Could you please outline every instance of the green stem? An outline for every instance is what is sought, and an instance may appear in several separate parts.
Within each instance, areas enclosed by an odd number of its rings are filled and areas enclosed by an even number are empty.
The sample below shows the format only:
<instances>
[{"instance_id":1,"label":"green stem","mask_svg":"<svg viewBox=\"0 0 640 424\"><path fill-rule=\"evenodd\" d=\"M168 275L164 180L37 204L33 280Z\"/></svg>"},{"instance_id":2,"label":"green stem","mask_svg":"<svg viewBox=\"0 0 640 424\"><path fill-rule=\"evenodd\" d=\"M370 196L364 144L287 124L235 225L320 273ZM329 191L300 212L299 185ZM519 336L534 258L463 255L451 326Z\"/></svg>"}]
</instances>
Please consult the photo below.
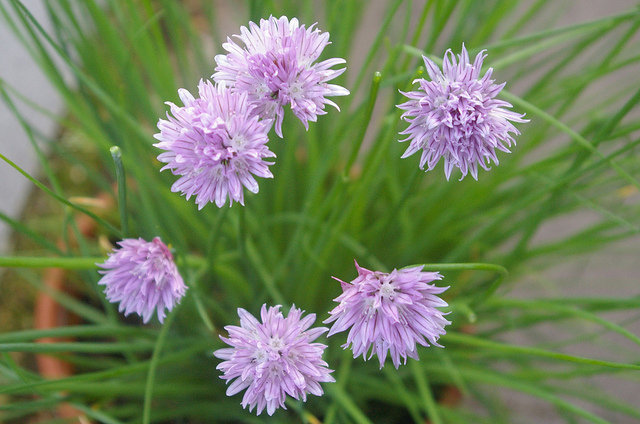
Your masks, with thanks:
<instances>
[{"instance_id":1,"label":"green stem","mask_svg":"<svg viewBox=\"0 0 640 424\"><path fill-rule=\"evenodd\" d=\"M121 336L151 337L155 335L154 330L125 326L99 325L78 325L76 326L59 327L47 329L32 329L0 334L0 343L6 343L27 342L46 337L65 337L88 338L92 337L103 338L107 335L110 337Z\"/></svg>"},{"instance_id":2,"label":"green stem","mask_svg":"<svg viewBox=\"0 0 640 424\"><path fill-rule=\"evenodd\" d=\"M568 362L584 364L600 367L640 371L640 365L636 364L630 364L608 361L594 359L555 352L534 347L518 346L489 340L460 333L449 332L443 338L447 344L451 343L482 348L507 355L511 354L526 355Z\"/></svg>"},{"instance_id":3,"label":"green stem","mask_svg":"<svg viewBox=\"0 0 640 424\"><path fill-rule=\"evenodd\" d=\"M0 256L0 267L13 268L57 268L73 270L86 269L95 269L98 263L104 263L105 257L31 257L9 256ZM207 265L207 259L200 256L192 255L184 255L184 261L187 267L201 268ZM227 258L223 260L228 260L228 254Z\"/></svg>"},{"instance_id":4,"label":"green stem","mask_svg":"<svg viewBox=\"0 0 640 424\"><path fill-rule=\"evenodd\" d=\"M189 285L192 289L189 293L193 298L195 303L196 309L200 317L208 330L212 333L216 333L215 327L208 314L205 306L202 300L201 295L202 290L199 285L199 281L202 276L207 270L204 268L200 268L197 272L193 272L190 270L187 278L189 279Z\"/></svg>"},{"instance_id":5,"label":"green stem","mask_svg":"<svg viewBox=\"0 0 640 424\"><path fill-rule=\"evenodd\" d=\"M68 390L72 386L82 385L92 382L103 383L108 380L137 374L148 370L148 363L144 362L113 368L103 371L79 374L61 379L41 380L11 385L0 386L0 395L10 393L14 394L25 393L29 393L35 390L45 389L52 391ZM211 341L207 339L185 340L180 343L181 346L188 346L185 350L174 353L170 353L159 360L159 364L173 364L183 362L205 350L209 350L212 348Z\"/></svg>"},{"instance_id":6,"label":"green stem","mask_svg":"<svg viewBox=\"0 0 640 424\"><path fill-rule=\"evenodd\" d=\"M6 343L0 344L0 352L18 352L41 353L49 354L56 353L93 353L97 354L120 353L128 351L139 352L146 352L151 350L152 344L146 341L138 341L134 344L127 342L118 343L108 342L70 342L48 343L35 343L31 342L19 343Z\"/></svg>"},{"instance_id":7,"label":"green stem","mask_svg":"<svg viewBox=\"0 0 640 424\"><path fill-rule=\"evenodd\" d=\"M497 278L492 283L482 296L480 300L485 300L493 295L504 281L508 275L508 270L504 267L500 265L487 263L445 263L443 264L424 264L423 270L428 271L441 271L445 270L450 271L460 271L469 270L494 272L498 274Z\"/></svg>"},{"instance_id":8,"label":"green stem","mask_svg":"<svg viewBox=\"0 0 640 424\"><path fill-rule=\"evenodd\" d=\"M96 269L96 263L104 262L104 257L15 257L7 256L5 257L0 257L0 267L19 268L48 268L77 269Z\"/></svg>"},{"instance_id":9,"label":"green stem","mask_svg":"<svg viewBox=\"0 0 640 424\"><path fill-rule=\"evenodd\" d=\"M149 424L150 422L151 407L153 387L156 371L159 364L160 357L160 353L165 344L171 323L176 315L176 309L168 315L163 325L155 345L149 365L149 371L148 371L144 397L144 401L142 421L143 424Z\"/></svg>"},{"instance_id":10,"label":"green stem","mask_svg":"<svg viewBox=\"0 0 640 424\"><path fill-rule=\"evenodd\" d=\"M640 183L634 177L624 170L613 160L609 159L591 143L578 133L562 122L558 120L551 115L524 100L505 91L500 94L515 106L530 112L531 116L535 116L539 118L563 132L575 142L599 158L605 160L612 169L621 177L635 187L640 189ZM640 97L640 91L635 95Z\"/></svg>"},{"instance_id":11,"label":"green stem","mask_svg":"<svg viewBox=\"0 0 640 424\"><path fill-rule=\"evenodd\" d=\"M217 214L211 229L207 243L208 250L208 256L207 254L209 270L213 271L215 264L215 260L216 244L218 241L219 231L222 226L222 224L225 220L227 213L230 208L221 208Z\"/></svg>"},{"instance_id":12,"label":"green stem","mask_svg":"<svg viewBox=\"0 0 640 424\"><path fill-rule=\"evenodd\" d=\"M421 413L418 407L419 401L413 388L409 389L401 377L397 369L393 369L389 366L385 366L381 370L385 375L390 384L389 389L396 393L403 405L411 416L414 423L420 423L424 422L424 414Z\"/></svg>"},{"instance_id":13,"label":"green stem","mask_svg":"<svg viewBox=\"0 0 640 424\"><path fill-rule=\"evenodd\" d=\"M351 418L355 422L359 424L373 424L356 404L351 397L345 390L344 388L336 384L326 385L326 392L332 396L335 400Z\"/></svg>"},{"instance_id":14,"label":"green stem","mask_svg":"<svg viewBox=\"0 0 640 424\"><path fill-rule=\"evenodd\" d=\"M536 311L541 311L550 312L555 311L566 314L596 323L609 330L617 333L637 344L640 345L640 338L628 330L621 326L600 317L592 312L583 310L570 304L560 304L555 302L551 302L544 299L530 299L526 300L516 299L496 298L491 300L487 305L493 307L501 308L528 309Z\"/></svg>"},{"instance_id":15,"label":"green stem","mask_svg":"<svg viewBox=\"0 0 640 424\"><path fill-rule=\"evenodd\" d=\"M114 161L116 173L116 178L118 190L118 206L121 224L122 234L124 239L129 234L126 195L126 181L121 149L117 146L111 146L110 152Z\"/></svg>"},{"instance_id":16,"label":"green stem","mask_svg":"<svg viewBox=\"0 0 640 424\"><path fill-rule=\"evenodd\" d=\"M429 420L434 424L443 424L443 421L438 410L437 402L435 398L426 372L422 369L417 361L410 361L411 371L417 386L421 401L427 411Z\"/></svg>"},{"instance_id":17,"label":"green stem","mask_svg":"<svg viewBox=\"0 0 640 424\"><path fill-rule=\"evenodd\" d=\"M361 124L359 133L354 144L346 165L342 176L344 180L348 180L350 172L359 152L365 137L365 135L371 121L372 114L374 109L382 77L381 72L375 71L373 77L366 108L363 122L368 123L365 125Z\"/></svg>"},{"instance_id":18,"label":"green stem","mask_svg":"<svg viewBox=\"0 0 640 424\"><path fill-rule=\"evenodd\" d=\"M371 230L371 234L374 235L373 240L395 220L397 219L398 214L411 194L415 193L414 185L417 180L418 176L423 174L422 170L418 167L415 167L406 183L404 191L398 200L386 215L386 219L377 221Z\"/></svg>"},{"instance_id":19,"label":"green stem","mask_svg":"<svg viewBox=\"0 0 640 424\"><path fill-rule=\"evenodd\" d=\"M24 176L39 188L52 197L60 202L77 210L87 215L114 234L121 238L122 235L121 231L92 212L84 208L73 203L56 193L34 178L12 161L2 154L0 152L0 158Z\"/></svg>"},{"instance_id":20,"label":"green stem","mask_svg":"<svg viewBox=\"0 0 640 424\"><path fill-rule=\"evenodd\" d=\"M336 382L332 384L335 385L341 390L345 387L350 375L353 362L351 355L351 351L344 350L342 356L339 368L336 373ZM338 406L338 401L334 397L334 400L327 409L324 424L335 424Z\"/></svg>"}]
</instances>

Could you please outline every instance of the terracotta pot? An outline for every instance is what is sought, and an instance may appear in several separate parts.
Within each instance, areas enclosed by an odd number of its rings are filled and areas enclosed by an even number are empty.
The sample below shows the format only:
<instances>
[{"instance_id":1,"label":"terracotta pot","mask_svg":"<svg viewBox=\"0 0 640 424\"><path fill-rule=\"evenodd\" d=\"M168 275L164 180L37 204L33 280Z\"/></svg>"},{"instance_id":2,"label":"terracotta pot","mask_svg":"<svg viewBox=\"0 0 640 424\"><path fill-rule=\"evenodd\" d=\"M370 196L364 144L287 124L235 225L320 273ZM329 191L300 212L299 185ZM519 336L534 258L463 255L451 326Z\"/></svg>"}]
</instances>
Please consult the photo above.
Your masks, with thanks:
<instances>
[{"instance_id":1,"label":"terracotta pot","mask_svg":"<svg viewBox=\"0 0 640 424\"><path fill-rule=\"evenodd\" d=\"M58 303L52 297L41 291L37 296L35 303L34 318L34 329L48 329L79 324L81 320ZM36 359L39 374L48 379L59 379L74 375L74 368L71 364L58 357L54 357L42 354L37 354ZM74 295L68 283L68 271L60 268L52 268L44 270L43 283L53 291L59 291ZM84 424L91 423L85 415L68 404L61 403L55 412L56 417L75 420L69 422L78 422ZM79 230L84 237L95 237L96 224L93 219L85 215L79 215L76 221ZM99 206L105 210L113 207L113 201L106 195L100 195L97 199ZM52 338L48 337L37 340L38 343L68 342L74 339ZM58 247L63 248L62 240L58 240Z\"/></svg>"}]
</instances>

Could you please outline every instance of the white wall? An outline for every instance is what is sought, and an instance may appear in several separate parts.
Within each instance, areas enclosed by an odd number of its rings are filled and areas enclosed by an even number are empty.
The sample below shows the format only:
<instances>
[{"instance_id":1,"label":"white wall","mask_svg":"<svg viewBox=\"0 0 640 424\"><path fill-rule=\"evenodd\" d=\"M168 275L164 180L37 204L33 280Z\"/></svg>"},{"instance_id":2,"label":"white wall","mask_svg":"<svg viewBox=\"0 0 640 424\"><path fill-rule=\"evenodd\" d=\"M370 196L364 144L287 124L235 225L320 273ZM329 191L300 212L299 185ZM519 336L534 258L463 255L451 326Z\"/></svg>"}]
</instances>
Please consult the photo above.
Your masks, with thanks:
<instances>
[{"instance_id":1,"label":"white wall","mask_svg":"<svg viewBox=\"0 0 640 424\"><path fill-rule=\"evenodd\" d=\"M4 21L0 19L0 77L4 82L35 103L48 110L62 111L62 102L56 92L49 84L46 78L29 54ZM18 120L4 102L0 100L0 152L32 175L39 176L39 166L33 149L26 134ZM33 184L6 163L0 159L0 212L15 218L19 216ZM55 133L56 123L33 111L13 96L13 101L29 118L37 130L49 136ZM40 22L46 22L46 14L42 0L31 0L27 3L31 12ZM8 247L8 238L10 234L10 228L4 221L0 221L0 254L6 254ZM7 0L0 0L7 5Z\"/></svg>"}]
</instances>

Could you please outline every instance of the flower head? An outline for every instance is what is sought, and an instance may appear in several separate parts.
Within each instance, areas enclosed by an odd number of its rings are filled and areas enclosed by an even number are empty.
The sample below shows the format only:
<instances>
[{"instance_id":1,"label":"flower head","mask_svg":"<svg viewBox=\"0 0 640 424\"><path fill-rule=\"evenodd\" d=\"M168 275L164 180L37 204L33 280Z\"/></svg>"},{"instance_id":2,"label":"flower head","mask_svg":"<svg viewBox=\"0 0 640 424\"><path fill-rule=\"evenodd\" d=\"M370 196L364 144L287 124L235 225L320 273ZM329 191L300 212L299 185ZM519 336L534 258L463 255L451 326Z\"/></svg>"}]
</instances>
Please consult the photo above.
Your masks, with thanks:
<instances>
[{"instance_id":1,"label":"flower head","mask_svg":"<svg viewBox=\"0 0 640 424\"><path fill-rule=\"evenodd\" d=\"M325 97L346 95L350 92L341 86L326 83L344 72L345 68L335 70L329 68L346 62L342 59L334 58L316 63L324 48L329 42L329 34L314 28L315 24L307 29L304 25L300 26L296 18L289 19L284 16L278 19L271 17L267 20L260 20L260 26L250 21L249 28L241 27L241 34L236 36L245 46L241 47L229 38L222 46L229 54L215 56L217 66L212 77L216 82L232 87L237 91L247 92L251 102L257 106L257 112L261 118L275 119L275 130L278 136L282 137L282 124L285 106L290 105L292 111L308 129L308 121L316 122L318 115L325 114L325 105L329 104L339 109L337 105Z\"/></svg>"},{"instance_id":2,"label":"flower head","mask_svg":"<svg viewBox=\"0 0 640 424\"><path fill-rule=\"evenodd\" d=\"M165 316L165 309L170 311L177 304L184 295L187 288L184 283L179 273L168 247L156 236L152 241L148 242L141 238L137 239L125 239L117 243L121 247L111 252L105 264L96 264L105 270L98 271L103 275L98 284L106 286L104 291L108 300L113 303L120 302L119 311L127 315L134 312L143 317L144 324L149 321L155 310L159 320L162 324Z\"/></svg>"},{"instance_id":3,"label":"flower head","mask_svg":"<svg viewBox=\"0 0 640 424\"><path fill-rule=\"evenodd\" d=\"M438 272L421 272L423 266L394 270L390 273L376 272L360 267L356 262L358 277L349 284L340 280L343 293L334 300L340 304L329 312L332 316L323 323L335 322L327 336L350 329L344 349L352 345L354 358L362 355L365 360L377 354L381 369L389 352L395 367L399 367L401 356L406 361L407 356L418 360L416 343L425 346L430 346L426 339L433 345L441 347L436 341L447 332L443 328L450 323L437 308L449 306L438 296L449 287L438 287L428 283L443 278Z\"/></svg>"},{"instance_id":4,"label":"flower head","mask_svg":"<svg viewBox=\"0 0 640 424\"><path fill-rule=\"evenodd\" d=\"M467 51L463 44L462 51L457 60L450 49L445 53L442 72L433 61L423 56L427 71L431 81L420 79L415 80L420 84L420 90L403 93L410 100L397 106L405 111L401 117L409 123L409 127L400 133L408 136L404 141L410 140L410 145L401 157L405 158L422 149L420 168L424 169L425 163L431 171L443 156L444 169L447 181L454 167L459 167L463 179L469 171L477 181L478 164L487 171L490 162L498 163L496 149L509 153L509 148L515 141L509 133L520 134L511 122L528 122L522 115L506 109L512 107L510 103L495 98L506 83L498 85L491 79L492 67L480 78L482 63L486 56L482 50L471 65Z\"/></svg>"},{"instance_id":5,"label":"flower head","mask_svg":"<svg viewBox=\"0 0 640 424\"><path fill-rule=\"evenodd\" d=\"M235 201L244 204L243 186L253 193L258 193L259 187L254 176L265 178L274 177L267 166L274 164L263 159L276 156L266 146L270 124L268 120L260 120L253 112L254 106L248 103L247 93L233 92L222 86L215 86L209 81L201 81L198 87L200 98L195 98L190 92L184 89L178 91L184 107L168 102L172 116L167 114L168 120L161 119L158 124L160 133L154 135L160 142L153 145L167 151L158 155L158 160L167 164L160 170L171 169L174 175L182 176L172 185L172 192L182 192L188 199L195 194L199 210L209 202L215 202L218 207L223 207L228 197L230 205Z\"/></svg>"},{"instance_id":6,"label":"flower head","mask_svg":"<svg viewBox=\"0 0 640 424\"><path fill-rule=\"evenodd\" d=\"M226 326L229 336L220 338L232 347L220 349L214 352L215 357L225 360L216 367L223 372L222 378L228 381L235 379L227 389L227 395L231 396L247 388L242 401L244 409L248 404L250 412L256 405L258 415L266 408L269 415L273 414L278 407L286 408L284 404L286 393L295 399L306 401L306 394L322 395L323 391L319 383L336 381L330 375L331 371L322 359L322 354L327 345L319 343L310 343L329 329L321 327L308 330L315 320L315 314L310 314L301 319L303 311L292 306L286 319L280 311L280 305L268 308L264 304L261 309L261 323L244 309L239 308L240 326Z\"/></svg>"}]
</instances>

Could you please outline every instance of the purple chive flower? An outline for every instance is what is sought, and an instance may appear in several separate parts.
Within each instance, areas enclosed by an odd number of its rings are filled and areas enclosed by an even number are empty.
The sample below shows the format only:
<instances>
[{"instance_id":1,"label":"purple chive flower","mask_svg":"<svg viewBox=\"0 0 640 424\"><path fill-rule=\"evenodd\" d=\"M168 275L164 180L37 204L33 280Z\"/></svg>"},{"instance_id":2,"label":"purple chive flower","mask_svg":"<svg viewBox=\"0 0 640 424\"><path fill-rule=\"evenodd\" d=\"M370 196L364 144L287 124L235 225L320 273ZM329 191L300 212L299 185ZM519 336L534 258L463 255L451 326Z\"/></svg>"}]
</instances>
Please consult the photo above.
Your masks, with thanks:
<instances>
[{"instance_id":1,"label":"purple chive flower","mask_svg":"<svg viewBox=\"0 0 640 424\"><path fill-rule=\"evenodd\" d=\"M423 56L427 71L431 80L419 79L413 81L420 83L420 90L402 93L411 100L397 106L405 111L401 117L409 123L409 127L400 133L408 136L404 141L410 140L410 144L402 156L402 159L422 150L420 168L428 167L427 171L432 170L443 156L444 169L447 181L454 167L458 167L462 173L461 181L470 171L473 178L477 180L478 165L488 171L490 161L499 164L495 149L510 153L509 148L515 141L509 132L518 136L519 132L510 121L519 122L528 122L523 115L505 109L513 106L509 103L495 98L505 84L496 85L491 78L493 69L489 68L483 77L479 78L483 60L486 56L483 49L477 56L471 65L467 51L463 44L462 52L457 61L450 48L445 54L442 72L433 61Z\"/></svg>"},{"instance_id":2,"label":"purple chive flower","mask_svg":"<svg viewBox=\"0 0 640 424\"><path fill-rule=\"evenodd\" d=\"M160 170L171 169L174 175L182 176L172 186L171 190L186 195L187 200L194 194L199 210L209 202L215 202L218 207L223 207L228 197L230 205L235 201L244 205L243 186L253 193L260 191L255 176L266 178L274 177L267 166L274 164L263 159L276 156L266 145L271 121L259 119L253 112L254 106L249 103L247 93L233 92L222 86L215 86L209 81L201 81L198 87L199 98L195 98L190 92L184 89L179 89L179 95L185 107L179 107L169 101L172 117L167 113L168 120L159 120L158 127L161 132L153 136L161 142L153 145L166 151L158 156L159 161L167 164Z\"/></svg>"},{"instance_id":3,"label":"purple chive flower","mask_svg":"<svg viewBox=\"0 0 640 424\"><path fill-rule=\"evenodd\" d=\"M107 286L104 291L108 300L113 303L120 302L119 311L124 312L125 317L134 311L143 318L144 323L148 323L155 310L161 324L165 317L165 309L171 311L184 295L187 288L174 262L168 247L156 236L152 241L148 242L141 238L137 239L125 239L117 243L121 247L110 254L104 264L96 264L105 270L98 271L103 275L98 284Z\"/></svg>"},{"instance_id":4,"label":"purple chive flower","mask_svg":"<svg viewBox=\"0 0 640 424\"><path fill-rule=\"evenodd\" d=\"M425 337L432 345L443 347L436 342L440 336L446 334L444 326L450 324L436 308L448 306L446 302L437 296L449 288L428 284L443 277L438 272L422 272L423 266L394 270L390 273L374 272L361 267L355 262L359 276L349 284L340 280L343 293L334 300L340 304L329 312L332 316L323 323L335 322L327 336L350 329L344 349L352 345L354 358L361 355L366 360L377 354L381 369L389 352L395 367L399 368L401 356L406 361L407 356L418 360L416 343L425 346L430 346Z\"/></svg>"},{"instance_id":5,"label":"purple chive flower","mask_svg":"<svg viewBox=\"0 0 640 424\"><path fill-rule=\"evenodd\" d=\"M335 70L330 68L336 65L346 63L344 59L333 58L315 64L329 40L329 33L322 33L313 25L307 29L304 25L300 26L296 18L289 19L283 16L279 19L271 17L267 20L260 20L260 26L250 21L249 28L241 27L241 35L235 35L245 46L241 47L229 38L222 46L229 54L215 56L217 66L212 77L216 82L232 87L237 91L247 92L251 102L257 106L257 112L261 118L275 119L275 132L282 138L282 124L285 106L290 105L292 111L308 129L308 121L316 122L318 115L326 114L324 108L327 103L339 110L337 105L325 97L348 95L349 91L340 86L326 83L344 72L346 68Z\"/></svg>"},{"instance_id":6,"label":"purple chive flower","mask_svg":"<svg viewBox=\"0 0 640 424\"><path fill-rule=\"evenodd\" d=\"M228 388L226 393L229 397L247 388L241 403L244 409L248 404L250 412L256 405L258 415L266 408L269 415L273 414L278 407L286 408L284 402L287 394L296 399L306 400L307 392L319 396L324 394L319 382L335 382L327 363L321 359L326 345L319 343L310 343L329 329L322 327L308 330L315 320L315 314L310 314L301 320L303 311L292 306L286 319L280 311L280 305L267 309L264 304L261 309L262 324L246 310L239 308L240 326L225 326L229 336L220 338L232 347L217 350L213 353L217 358L225 360L216 367L225 374L220 378L230 381L235 379Z\"/></svg>"}]
</instances>

